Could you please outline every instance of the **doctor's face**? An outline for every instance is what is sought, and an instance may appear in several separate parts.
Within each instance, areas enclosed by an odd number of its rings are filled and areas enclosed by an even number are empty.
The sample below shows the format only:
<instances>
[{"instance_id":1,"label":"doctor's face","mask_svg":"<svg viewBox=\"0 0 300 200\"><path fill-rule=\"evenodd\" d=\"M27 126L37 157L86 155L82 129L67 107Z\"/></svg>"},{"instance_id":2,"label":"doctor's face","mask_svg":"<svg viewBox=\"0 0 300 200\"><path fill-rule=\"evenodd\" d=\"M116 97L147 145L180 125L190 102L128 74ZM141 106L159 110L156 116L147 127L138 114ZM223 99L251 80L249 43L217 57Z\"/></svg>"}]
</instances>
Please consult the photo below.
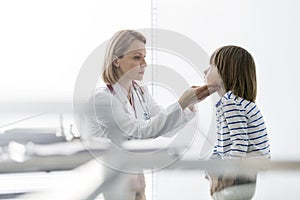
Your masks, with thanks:
<instances>
[{"instance_id":1,"label":"doctor's face","mask_svg":"<svg viewBox=\"0 0 300 200\"><path fill-rule=\"evenodd\" d=\"M134 40L130 46L126 54L124 54L122 58L118 58L116 62L117 62L117 67L119 67L122 74L122 78L126 78L128 80L142 80L144 75L146 65L148 64L145 61L146 52L144 43L138 40Z\"/></svg>"}]
</instances>

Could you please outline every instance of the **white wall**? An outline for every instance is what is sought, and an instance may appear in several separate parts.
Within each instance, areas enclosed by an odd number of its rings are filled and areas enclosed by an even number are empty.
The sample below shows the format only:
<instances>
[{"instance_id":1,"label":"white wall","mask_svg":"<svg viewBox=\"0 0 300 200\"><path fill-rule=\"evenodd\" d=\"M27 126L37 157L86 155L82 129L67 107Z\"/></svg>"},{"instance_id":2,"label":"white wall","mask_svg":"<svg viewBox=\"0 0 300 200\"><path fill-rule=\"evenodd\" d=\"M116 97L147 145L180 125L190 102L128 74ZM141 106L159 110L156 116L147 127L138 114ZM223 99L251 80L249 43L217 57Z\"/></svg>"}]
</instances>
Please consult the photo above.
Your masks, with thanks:
<instances>
[{"instance_id":1,"label":"white wall","mask_svg":"<svg viewBox=\"0 0 300 200\"><path fill-rule=\"evenodd\" d=\"M0 39L0 81L1 101L17 101L21 99L23 101L46 101L65 100L69 101L72 97L74 84L79 70L85 60L92 51L106 40L110 38L115 32L121 29L134 29L150 27L151 23L151 3L145 0L143 1L135 0L125 1L115 0L105 1L89 0L85 1L77 0L60 0L48 1L30 0L26 1L18 0L0 1L0 22L1 26Z\"/></svg>"}]
</instances>

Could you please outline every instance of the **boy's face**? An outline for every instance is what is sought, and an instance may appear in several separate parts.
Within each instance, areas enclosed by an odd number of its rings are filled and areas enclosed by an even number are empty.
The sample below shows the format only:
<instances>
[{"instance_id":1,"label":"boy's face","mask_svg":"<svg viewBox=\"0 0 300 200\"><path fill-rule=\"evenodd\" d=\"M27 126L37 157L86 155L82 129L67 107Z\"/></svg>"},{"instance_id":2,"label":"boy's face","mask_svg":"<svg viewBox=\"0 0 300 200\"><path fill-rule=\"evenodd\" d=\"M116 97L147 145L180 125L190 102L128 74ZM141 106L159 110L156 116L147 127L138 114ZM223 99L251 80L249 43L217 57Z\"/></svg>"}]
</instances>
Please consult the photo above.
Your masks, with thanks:
<instances>
[{"instance_id":1,"label":"boy's face","mask_svg":"<svg viewBox=\"0 0 300 200\"><path fill-rule=\"evenodd\" d=\"M208 85L210 83L217 84L221 89L223 86L223 82L221 77L216 66L212 65L209 68L204 71L205 77L205 81Z\"/></svg>"}]
</instances>

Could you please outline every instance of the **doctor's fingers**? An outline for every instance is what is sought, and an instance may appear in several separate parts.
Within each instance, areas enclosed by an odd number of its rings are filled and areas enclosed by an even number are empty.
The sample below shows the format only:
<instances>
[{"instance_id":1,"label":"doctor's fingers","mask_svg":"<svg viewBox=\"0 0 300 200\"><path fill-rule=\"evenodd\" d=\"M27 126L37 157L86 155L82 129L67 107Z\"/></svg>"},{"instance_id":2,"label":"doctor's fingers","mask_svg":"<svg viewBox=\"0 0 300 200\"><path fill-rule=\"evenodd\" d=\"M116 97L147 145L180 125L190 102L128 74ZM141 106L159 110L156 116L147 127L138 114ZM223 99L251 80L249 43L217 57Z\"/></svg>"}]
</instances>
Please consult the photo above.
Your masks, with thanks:
<instances>
[{"instance_id":1,"label":"doctor's fingers","mask_svg":"<svg viewBox=\"0 0 300 200\"><path fill-rule=\"evenodd\" d=\"M209 96L209 90L207 86L206 85L204 86L193 86L192 88L196 97L196 99L199 100L197 101L202 100L208 96Z\"/></svg>"},{"instance_id":2,"label":"doctor's fingers","mask_svg":"<svg viewBox=\"0 0 300 200\"><path fill-rule=\"evenodd\" d=\"M199 86L192 86L192 88L194 91L198 101L199 99L200 101L204 99L211 94L218 90L220 88L217 85L213 84L207 84L209 85Z\"/></svg>"}]
</instances>

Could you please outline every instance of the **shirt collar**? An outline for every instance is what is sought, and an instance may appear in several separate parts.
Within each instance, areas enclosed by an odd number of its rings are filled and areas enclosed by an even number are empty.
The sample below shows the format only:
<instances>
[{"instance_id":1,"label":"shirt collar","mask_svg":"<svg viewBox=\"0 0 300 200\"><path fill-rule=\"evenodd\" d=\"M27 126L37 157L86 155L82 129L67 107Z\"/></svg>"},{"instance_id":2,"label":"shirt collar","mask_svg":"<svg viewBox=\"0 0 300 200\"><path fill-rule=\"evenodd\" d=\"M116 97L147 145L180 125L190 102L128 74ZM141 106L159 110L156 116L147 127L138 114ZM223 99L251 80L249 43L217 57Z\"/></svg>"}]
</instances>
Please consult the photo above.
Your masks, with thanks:
<instances>
[{"instance_id":1,"label":"shirt collar","mask_svg":"<svg viewBox=\"0 0 300 200\"><path fill-rule=\"evenodd\" d=\"M221 105L223 105L225 101L227 101L229 99L235 98L236 97L233 93L232 91L229 91L225 93L215 105L217 108Z\"/></svg>"}]
</instances>

